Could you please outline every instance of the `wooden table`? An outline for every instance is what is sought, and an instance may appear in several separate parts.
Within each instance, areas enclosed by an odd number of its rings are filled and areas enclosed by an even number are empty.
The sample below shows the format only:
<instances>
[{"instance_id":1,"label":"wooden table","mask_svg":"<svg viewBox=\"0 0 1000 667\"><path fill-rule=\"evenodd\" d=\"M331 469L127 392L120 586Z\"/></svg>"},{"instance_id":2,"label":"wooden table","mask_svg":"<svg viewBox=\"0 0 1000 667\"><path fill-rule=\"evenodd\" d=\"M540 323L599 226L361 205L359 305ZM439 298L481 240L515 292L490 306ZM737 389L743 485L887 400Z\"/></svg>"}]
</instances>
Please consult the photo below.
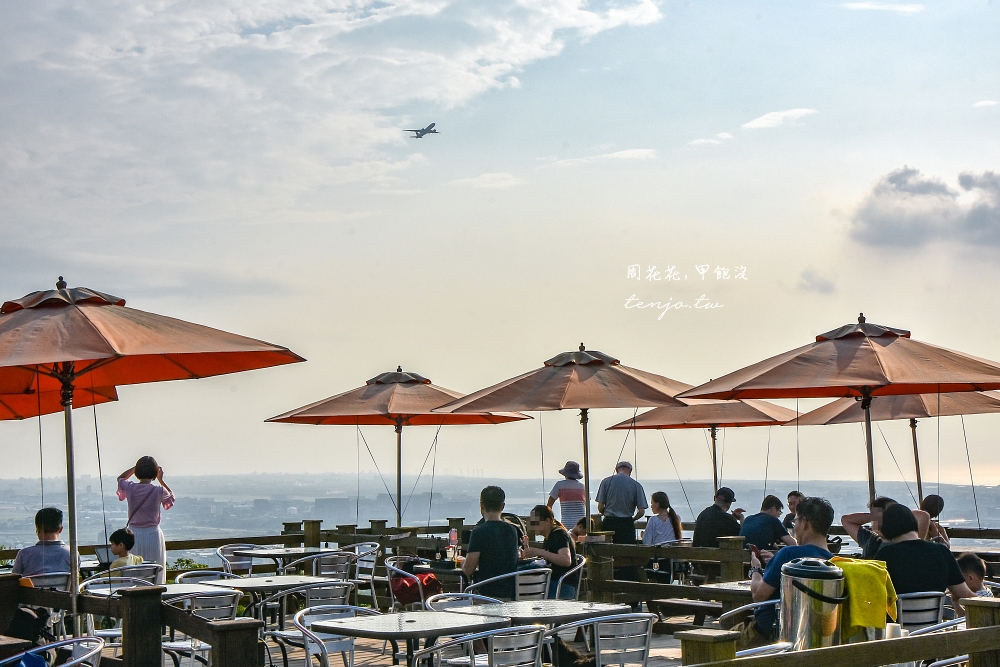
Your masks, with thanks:
<instances>
[{"instance_id":1,"label":"wooden table","mask_svg":"<svg viewBox=\"0 0 1000 667\"><path fill-rule=\"evenodd\" d=\"M698 590L711 594L712 598L722 603L724 613L743 605L753 602L749 580L736 581L700 585Z\"/></svg>"},{"instance_id":2,"label":"wooden table","mask_svg":"<svg viewBox=\"0 0 1000 667\"><path fill-rule=\"evenodd\" d=\"M537 624L554 625L603 616L631 613L630 605L620 604L597 603L569 600L550 600L529 600L465 606L450 608L446 612L509 618L512 625L522 625Z\"/></svg>"},{"instance_id":3,"label":"wooden table","mask_svg":"<svg viewBox=\"0 0 1000 667\"><path fill-rule=\"evenodd\" d=\"M331 634L387 640L406 640L407 666L412 667L412 657L420 639L425 639L425 646L431 645L439 636L457 636L507 627L511 625L511 618L471 613L455 613L451 611L415 611L314 622L312 629ZM394 656L393 664L397 664Z\"/></svg>"}]
</instances>

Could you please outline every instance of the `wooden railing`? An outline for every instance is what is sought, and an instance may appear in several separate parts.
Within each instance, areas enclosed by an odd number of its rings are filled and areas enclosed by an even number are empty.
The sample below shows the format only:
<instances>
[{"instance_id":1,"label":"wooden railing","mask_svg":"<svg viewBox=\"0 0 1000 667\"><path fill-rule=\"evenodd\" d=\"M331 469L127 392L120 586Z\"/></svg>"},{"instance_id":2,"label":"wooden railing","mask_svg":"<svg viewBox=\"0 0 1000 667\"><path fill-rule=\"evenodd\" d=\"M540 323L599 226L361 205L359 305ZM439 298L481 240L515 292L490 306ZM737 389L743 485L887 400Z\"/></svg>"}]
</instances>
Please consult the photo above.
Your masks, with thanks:
<instances>
[{"instance_id":1,"label":"wooden railing","mask_svg":"<svg viewBox=\"0 0 1000 667\"><path fill-rule=\"evenodd\" d=\"M704 629L679 632L674 636L681 640L682 665L710 665L714 667L874 667L914 661L939 659L969 654L969 667L995 667L1000 664L1000 600L977 598L962 601L967 613L968 630L964 630L849 644L832 647L742 658L735 658L736 642L740 635L736 632Z\"/></svg>"},{"instance_id":2,"label":"wooden railing","mask_svg":"<svg viewBox=\"0 0 1000 667\"><path fill-rule=\"evenodd\" d=\"M77 595L78 613L122 618L122 660L124 667L163 667L161 626L173 627L212 646L211 667L257 667L263 664L263 647L258 637L262 622L256 619L244 618L226 621L209 621L163 603L160 598L164 588L156 585L123 589L115 597ZM71 609L71 594L64 592L20 587L18 574L0 575L0 624L6 628L19 604L66 610Z\"/></svg>"}]
</instances>

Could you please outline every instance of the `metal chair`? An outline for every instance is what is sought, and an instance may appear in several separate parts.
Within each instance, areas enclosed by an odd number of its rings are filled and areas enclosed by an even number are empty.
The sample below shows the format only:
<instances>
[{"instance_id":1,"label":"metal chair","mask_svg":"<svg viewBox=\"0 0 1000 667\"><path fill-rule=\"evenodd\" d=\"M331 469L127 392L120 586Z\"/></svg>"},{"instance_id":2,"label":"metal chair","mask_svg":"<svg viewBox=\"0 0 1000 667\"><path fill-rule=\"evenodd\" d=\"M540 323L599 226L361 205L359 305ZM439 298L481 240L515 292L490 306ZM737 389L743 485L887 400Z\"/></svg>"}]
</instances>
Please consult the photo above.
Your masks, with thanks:
<instances>
[{"instance_id":1,"label":"metal chair","mask_svg":"<svg viewBox=\"0 0 1000 667\"><path fill-rule=\"evenodd\" d=\"M286 602L290 597L303 598L305 608L322 605L347 605L354 585L349 582L331 580L327 582L318 582L306 584L282 591L264 598L259 602L251 605L247 611L264 622L262 636L266 638L270 636L277 638L284 630L284 623ZM268 627L267 610L273 610L277 611L276 628Z\"/></svg>"},{"instance_id":2,"label":"metal chair","mask_svg":"<svg viewBox=\"0 0 1000 667\"><path fill-rule=\"evenodd\" d=\"M539 600L547 598L548 590L552 571L548 568L532 568L534 569L523 570L501 575L477 582L466 587L465 592L476 592L485 586L511 578L515 580L514 593L514 600Z\"/></svg>"},{"instance_id":3,"label":"metal chair","mask_svg":"<svg viewBox=\"0 0 1000 667\"><path fill-rule=\"evenodd\" d=\"M246 571L248 575L252 575L252 570L253 558L248 556L236 556L234 551L242 551L259 548L258 545L243 543L234 543L221 546L216 551L217 556L222 560L224 571L230 574L234 574L234 570Z\"/></svg>"},{"instance_id":4,"label":"metal chair","mask_svg":"<svg viewBox=\"0 0 1000 667\"><path fill-rule=\"evenodd\" d=\"M229 591L221 589L216 593L195 593L178 596L164 602L168 604L183 609L189 613L204 619L214 621L235 619L242 593L238 591ZM175 667L179 667L181 657L189 657L191 666L194 667L196 659L206 664L211 650L211 645L192 637L182 639L161 642L161 650L173 660Z\"/></svg>"},{"instance_id":5,"label":"metal chair","mask_svg":"<svg viewBox=\"0 0 1000 667\"><path fill-rule=\"evenodd\" d=\"M435 645L413 653L413 665L418 666L423 662L433 667L436 658L437 664L486 666L493 667L541 667L542 643L545 634L544 627L536 625L526 625L472 634ZM486 649L485 655L476 656L475 651L476 642L484 642ZM447 656L461 654L451 658Z\"/></svg>"},{"instance_id":6,"label":"metal chair","mask_svg":"<svg viewBox=\"0 0 1000 667\"><path fill-rule=\"evenodd\" d=\"M947 597L946 593L934 591L922 592L899 594L897 598L897 622L905 629L912 631L941 623L944 619L944 604Z\"/></svg>"},{"instance_id":7,"label":"metal chair","mask_svg":"<svg viewBox=\"0 0 1000 667\"><path fill-rule=\"evenodd\" d=\"M356 594L360 597L362 590L371 596L372 608L378 609L379 605L376 590L376 584L389 586L388 577L376 576L375 571L381 547L377 542L363 542L345 546L343 550L353 550L357 556L354 562L354 570L351 580L356 586Z\"/></svg>"},{"instance_id":8,"label":"metal chair","mask_svg":"<svg viewBox=\"0 0 1000 667\"><path fill-rule=\"evenodd\" d=\"M282 568L282 574L294 574L302 570L307 570L311 572L312 576L316 576L345 581L351 578L353 567L353 562L357 559L357 555L353 553L337 553L316 554L295 560Z\"/></svg>"},{"instance_id":9,"label":"metal chair","mask_svg":"<svg viewBox=\"0 0 1000 667\"><path fill-rule=\"evenodd\" d=\"M199 583L209 581L215 581L223 579L236 579L241 578L237 575L225 572L212 570L195 570L177 575L175 582L188 584Z\"/></svg>"},{"instance_id":10,"label":"metal chair","mask_svg":"<svg viewBox=\"0 0 1000 667\"><path fill-rule=\"evenodd\" d=\"M158 577L163 570L163 566L155 563L143 564L124 566L116 568L112 568L104 572L91 576L82 583L98 580L107 580L110 578L126 578L143 580L147 582L147 585L154 585Z\"/></svg>"},{"instance_id":11,"label":"metal chair","mask_svg":"<svg viewBox=\"0 0 1000 667\"><path fill-rule=\"evenodd\" d=\"M738 623L746 621L751 616L750 612L764 606L774 605L776 614L780 608L780 599L774 599L759 602L755 602L743 605L721 615L717 619L721 628L728 629L734 626Z\"/></svg>"},{"instance_id":12,"label":"metal chair","mask_svg":"<svg viewBox=\"0 0 1000 667\"><path fill-rule=\"evenodd\" d=\"M21 664L23 657L29 654L38 656L44 660L43 654L51 650L69 647L72 651L70 659L59 666L62 667L76 667L82 665L89 667L99 667L102 652L105 645L103 640L95 637L80 637L43 645L15 655L0 661L0 666L7 667L14 667Z\"/></svg>"},{"instance_id":13,"label":"metal chair","mask_svg":"<svg viewBox=\"0 0 1000 667\"><path fill-rule=\"evenodd\" d=\"M575 595L571 598L565 598L575 600L579 599L581 579L583 579L582 570L586 566L587 560L583 555L576 554L576 564L569 570L562 575L557 581L555 595L555 599L564 599L561 594L563 585L573 585L569 581L574 577L576 577Z\"/></svg>"},{"instance_id":14,"label":"metal chair","mask_svg":"<svg viewBox=\"0 0 1000 667\"><path fill-rule=\"evenodd\" d=\"M635 664L645 667L648 662L653 621L657 618L655 614L638 613L616 615L587 619L562 625L545 632L546 639L566 630L574 630L578 628L592 628L595 663L595 667L604 667L608 665L618 665Z\"/></svg>"},{"instance_id":15,"label":"metal chair","mask_svg":"<svg viewBox=\"0 0 1000 667\"><path fill-rule=\"evenodd\" d=\"M788 642L779 642L774 644L746 649L735 652L736 657L748 657L758 655L767 655L787 652L793 647L792 643Z\"/></svg>"},{"instance_id":16,"label":"metal chair","mask_svg":"<svg viewBox=\"0 0 1000 667\"><path fill-rule=\"evenodd\" d=\"M419 600L411 603L402 603L396 600L395 595L392 590L391 581L387 581L389 587L391 605L390 609L404 609L407 605L412 606L416 609L423 609L427 598L424 592L423 584L419 578L412 574L400 568L401 561L416 561L426 564L430 562L429 560L405 556L398 556L385 558L384 565L388 575L387 580L399 577L414 581L419 593Z\"/></svg>"},{"instance_id":17,"label":"metal chair","mask_svg":"<svg viewBox=\"0 0 1000 667\"><path fill-rule=\"evenodd\" d=\"M486 596L464 593L442 593L430 597L425 600L424 605L427 610L434 611L443 611L452 608L470 606L478 604L498 604L503 601Z\"/></svg>"},{"instance_id":18,"label":"metal chair","mask_svg":"<svg viewBox=\"0 0 1000 667\"><path fill-rule=\"evenodd\" d=\"M356 617L360 615L379 615L378 610L346 605L320 605L299 611L293 618L293 623L300 633L299 642L290 638L283 641L288 644L305 650L307 663L311 665L311 658L315 656L320 661L320 667L330 667L329 656L330 652L340 652L346 667L354 667L354 638L319 632L312 629L312 624L317 621L322 621ZM287 654L283 644L279 643L285 665L287 665Z\"/></svg>"},{"instance_id":19,"label":"metal chair","mask_svg":"<svg viewBox=\"0 0 1000 667\"><path fill-rule=\"evenodd\" d=\"M105 596L117 595L120 590L138 586L150 586L149 582L143 579L124 577L103 577L89 579L81 583L78 591L82 594L93 594L91 589L103 589L107 587L111 590L101 590L100 595ZM96 628L93 614L88 614L84 617L85 627L87 634L102 639L107 647L113 649L113 656L117 656L122 644L122 636L121 619L117 619L113 628Z\"/></svg>"},{"instance_id":20,"label":"metal chair","mask_svg":"<svg viewBox=\"0 0 1000 667\"><path fill-rule=\"evenodd\" d=\"M56 590L66 592L71 590L72 573L67 572L56 572L24 576L20 578L30 580L33 588ZM66 638L65 619L65 612L61 610L49 609L49 619L48 624L54 637Z\"/></svg>"}]
</instances>

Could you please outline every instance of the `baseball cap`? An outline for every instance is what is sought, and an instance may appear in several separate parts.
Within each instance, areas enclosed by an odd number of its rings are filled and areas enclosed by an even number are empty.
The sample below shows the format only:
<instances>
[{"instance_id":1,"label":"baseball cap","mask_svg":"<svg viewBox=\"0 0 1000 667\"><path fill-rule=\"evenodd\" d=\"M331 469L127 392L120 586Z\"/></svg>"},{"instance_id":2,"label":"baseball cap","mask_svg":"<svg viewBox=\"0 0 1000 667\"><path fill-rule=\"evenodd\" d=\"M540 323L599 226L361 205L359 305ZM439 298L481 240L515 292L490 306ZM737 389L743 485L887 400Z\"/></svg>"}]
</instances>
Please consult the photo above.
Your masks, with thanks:
<instances>
[{"instance_id":1,"label":"baseball cap","mask_svg":"<svg viewBox=\"0 0 1000 667\"><path fill-rule=\"evenodd\" d=\"M734 502L736 498L735 494L731 488L725 487L720 487L716 493L715 496L723 499L724 502Z\"/></svg>"}]
</instances>

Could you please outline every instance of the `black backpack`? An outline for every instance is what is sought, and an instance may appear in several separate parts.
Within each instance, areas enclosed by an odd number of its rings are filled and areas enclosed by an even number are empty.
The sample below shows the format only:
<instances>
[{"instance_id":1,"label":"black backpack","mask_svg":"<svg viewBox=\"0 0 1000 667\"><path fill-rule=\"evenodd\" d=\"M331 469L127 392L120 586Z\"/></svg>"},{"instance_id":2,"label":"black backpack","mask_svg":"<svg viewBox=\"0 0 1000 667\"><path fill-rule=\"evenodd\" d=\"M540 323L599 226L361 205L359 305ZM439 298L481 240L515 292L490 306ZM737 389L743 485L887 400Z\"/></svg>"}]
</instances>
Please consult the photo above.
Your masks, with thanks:
<instances>
[{"instance_id":1,"label":"black backpack","mask_svg":"<svg viewBox=\"0 0 1000 667\"><path fill-rule=\"evenodd\" d=\"M19 607L15 612L4 634L8 636L30 641L36 647L56 640L48 628L50 614L46 608Z\"/></svg>"}]
</instances>

